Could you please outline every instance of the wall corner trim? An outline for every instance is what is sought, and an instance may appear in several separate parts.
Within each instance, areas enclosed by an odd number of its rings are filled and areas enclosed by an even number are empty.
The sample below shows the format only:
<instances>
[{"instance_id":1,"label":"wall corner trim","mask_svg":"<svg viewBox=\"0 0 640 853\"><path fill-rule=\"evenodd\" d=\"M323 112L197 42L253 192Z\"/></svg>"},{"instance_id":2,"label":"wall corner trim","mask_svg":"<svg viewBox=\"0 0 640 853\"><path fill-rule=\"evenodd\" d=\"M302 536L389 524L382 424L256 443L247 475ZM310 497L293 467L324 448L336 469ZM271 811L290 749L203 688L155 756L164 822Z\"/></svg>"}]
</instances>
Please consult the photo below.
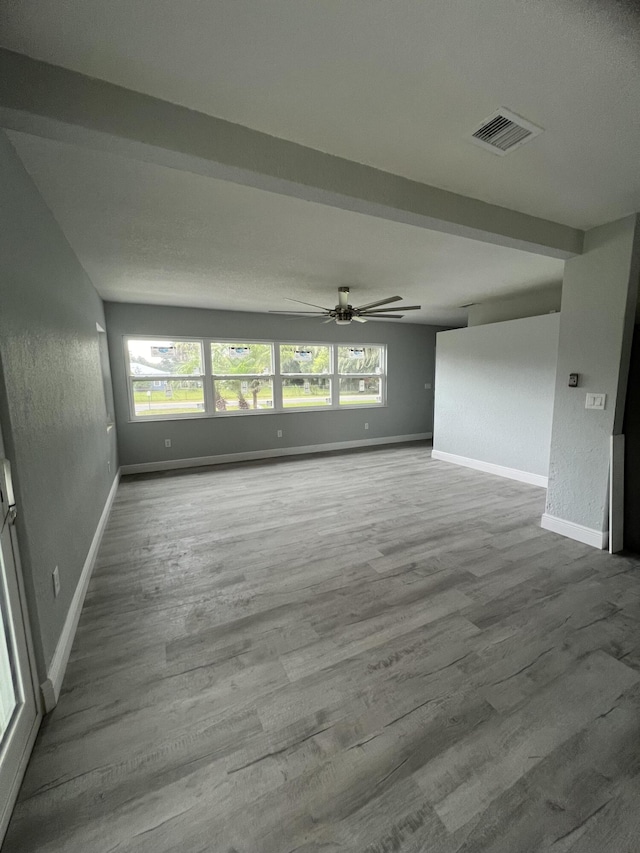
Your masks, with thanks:
<instances>
[{"instance_id":1,"label":"wall corner trim","mask_svg":"<svg viewBox=\"0 0 640 853\"><path fill-rule=\"evenodd\" d=\"M606 549L608 546L609 535L608 531L600 531L544 513L541 519L541 527L546 530L557 533L564 536L602 550Z\"/></svg>"},{"instance_id":2,"label":"wall corner trim","mask_svg":"<svg viewBox=\"0 0 640 853\"><path fill-rule=\"evenodd\" d=\"M433 449L431 458L470 468L502 477L515 480L543 488L547 488L548 484L548 477L507 467L500 465L453 454L435 449Z\"/></svg>"},{"instance_id":3,"label":"wall corner trim","mask_svg":"<svg viewBox=\"0 0 640 853\"><path fill-rule=\"evenodd\" d=\"M47 678L40 686L45 712L48 713L54 709L58 701L72 646L87 590L95 564L98 551L117 491L121 473L119 468L114 478L88 552L59 640L47 673Z\"/></svg>"},{"instance_id":4,"label":"wall corner trim","mask_svg":"<svg viewBox=\"0 0 640 853\"><path fill-rule=\"evenodd\" d=\"M273 448L256 451L251 451L163 461L122 465L120 470L122 475L154 472L248 461L296 455L317 453L371 446L387 445L407 442L428 440L432 438L432 432L414 434L401 435L370 439L346 441L284 448Z\"/></svg>"}]
</instances>

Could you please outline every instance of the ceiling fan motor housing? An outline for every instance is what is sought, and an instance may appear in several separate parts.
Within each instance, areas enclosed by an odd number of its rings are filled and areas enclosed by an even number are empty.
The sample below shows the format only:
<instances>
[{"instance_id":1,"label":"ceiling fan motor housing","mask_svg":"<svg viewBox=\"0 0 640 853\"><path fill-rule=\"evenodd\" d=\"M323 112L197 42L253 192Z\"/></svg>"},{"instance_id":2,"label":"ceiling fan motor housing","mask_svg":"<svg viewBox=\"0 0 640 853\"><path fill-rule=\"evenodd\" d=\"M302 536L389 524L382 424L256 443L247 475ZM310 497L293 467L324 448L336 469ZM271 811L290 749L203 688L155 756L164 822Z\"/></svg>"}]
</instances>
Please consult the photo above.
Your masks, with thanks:
<instances>
[{"instance_id":1,"label":"ceiling fan motor housing","mask_svg":"<svg viewBox=\"0 0 640 853\"><path fill-rule=\"evenodd\" d=\"M343 306L337 305L334 310L336 324L346 324L350 323L355 313L352 306L350 305Z\"/></svg>"}]
</instances>

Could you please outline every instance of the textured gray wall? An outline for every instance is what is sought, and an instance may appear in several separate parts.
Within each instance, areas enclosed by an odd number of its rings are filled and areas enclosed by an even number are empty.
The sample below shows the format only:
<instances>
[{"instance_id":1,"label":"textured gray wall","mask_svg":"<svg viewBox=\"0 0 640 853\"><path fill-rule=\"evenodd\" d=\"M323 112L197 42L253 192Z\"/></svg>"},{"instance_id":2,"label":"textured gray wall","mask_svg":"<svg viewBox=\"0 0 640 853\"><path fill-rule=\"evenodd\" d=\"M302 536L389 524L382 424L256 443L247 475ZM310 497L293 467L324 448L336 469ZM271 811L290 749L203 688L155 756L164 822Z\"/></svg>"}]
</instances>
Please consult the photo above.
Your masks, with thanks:
<instances>
[{"instance_id":1,"label":"textured gray wall","mask_svg":"<svg viewBox=\"0 0 640 853\"><path fill-rule=\"evenodd\" d=\"M105 307L116 409L120 460L122 465L234 453L432 432L433 391L424 389L425 383L433 384L436 327L405 323L373 322L342 327L313 320L270 315L116 303L107 303ZM271 413L258 416L209 418L130 423L122 335L156 335L160 337L183 336L286 340L304 343L318 341L357 343L386 343L388 347L388 407L338 411ZM164 448L164 438L172 438L172 448ZM282 439L275 437L278 428L284 430ZM369 430L364 430L364 422L369 422Z\"/></svg>"},{"instance_id":2,"label":"textured gray wall","mask_svg":"<svg viewBox=\"0 0 640 853\"><path fill-rule=\"evenodd\" d=\"M548 475L560 314L546 315L439 333L437 346L434 449L543 476Z\"/></svg>"},{"instance_id":3,"label":"textured gray wall","mask_svg":"<svg viewBox=\"0 0 640 853\"><path fill-rule=\"evenodd\" d=\"M4 133L0 132L0 352L1 382L0 417L7 455L14 465L19 512L18 532L41 681L52 658L116 469L115 436L107 434L105 403L95 322L104 326L103 304ZM51 572L58 564L62 591L54 599Z\"/></svg>"},{"instance_id":4,"label":"textured gray wall","mask_svg":"<svg viewBox=\"0 0 640 853\"><path fill-rule=\"evenodd\" d=\"M563 289L557 376L546 513L555 517L599 531L606 531L608 524L608 497L609 441L616 422L616 406L621 424L636 305L639 246L638 216L634 215L586 232L584 255L566 262ZM607 393L607 402L605 411L585 410L586 391ZM567 387L568 375L571 371L581 374L581 385L577 389Z\"/></svg>"}]
</instances>

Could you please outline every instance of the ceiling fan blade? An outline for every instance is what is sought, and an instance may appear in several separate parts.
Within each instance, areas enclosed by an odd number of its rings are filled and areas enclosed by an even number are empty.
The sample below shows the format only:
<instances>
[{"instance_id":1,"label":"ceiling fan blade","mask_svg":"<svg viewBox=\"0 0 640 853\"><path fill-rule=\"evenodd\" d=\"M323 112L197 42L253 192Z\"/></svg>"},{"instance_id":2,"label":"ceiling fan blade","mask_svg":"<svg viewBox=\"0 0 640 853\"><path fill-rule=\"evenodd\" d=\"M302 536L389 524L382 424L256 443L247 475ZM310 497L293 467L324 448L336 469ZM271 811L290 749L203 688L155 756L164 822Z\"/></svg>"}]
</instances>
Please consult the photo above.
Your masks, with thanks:
<instances>
[{"instance_id":1,"label":"ceiling fan blade","mask_svg":"<svg viewBox=\"0 0 640 853\"><path fill-rule=\"evenodd\" d=\"M385 308L381 309L365 310L360 309L362 315L367 315L372 314L372 315L383 312L392 311L398 311L417 310L421 309L421 306L402 306Z\"/></svg>"},{"instance_id":2,"label":"ceiling fan blade","mask_svg":"<svg viewBox=\"0 0 640 853\"><path fill-rule=\"evenodd\" d=\"M304 315L319 315L321 316L328 312L324 311L279 311L271 310L267 313L283 314Z\"/></svg>"},{"instance_id":3,"label":"ceiling fan blade","mask_svg":"<svg viewBox=\"0 0 640 853\"><path fill-rule=\"evenodd\" d=\"M377 314L365 315L366 319L370 320L385 319L402 319L404 315L392 314L387 314L375 313Z\"/></svg>"},{"instance_id":4,"label":"ceiling fan blade","mask_svg":"<svg viewBox=\"0 0 640 853\"><path fill-rule=\"evenodd\" d=\"M349 296L349 288L345 286L346 287L338 287L338 304L340 308L347 308L348 304Z\"/></svg>"},{"instance_id":5,"label":"ceiling fan blade","mask_svg":"<svg viewBox=\"0 0 640 853\"><path fill-rule=\"evenodd\" d=\"M328 324L326 323L334 322L334 318L330 317L329 318L323 321L322 320L323 324Z\"/></svg>"},{"instance_id":6,"label":"ceiling fan blade","mask_svg":"<svg viewBox=\"0 0 640 853\"><path fill-rule=\"evenodd\" d=\"M309 303L304 301L288 298L285 298L286 301L291 301L295 302L299 304L303 304L318 308L322 308L321 309L326 311L331 310L331 309L320 306L313 303Z\"/></svg>"},{"instance_id":7,"label":"ceiling fan blade","mask_svg":"<svg viewBox=\"0 0 640 853\"><path fill-rule=\"evenodd\" d=\"M352 320L358 322L362 323L366 323L368 321L365 317L353 315Z\"/></svg>"},{"instance_id":8,"label":"ceiling fan blade","mask_svg":"<svg viewBox=\"0 0 640 853\"><path fill-rule=\"evenodd\" d=\"M384 305L393 302L402 300L402 297L398 296L395 296L376 301L363 306L358 306L358 310L365 310L369 308L373 308L377 306Z\"/></svg>"}]
</instances>

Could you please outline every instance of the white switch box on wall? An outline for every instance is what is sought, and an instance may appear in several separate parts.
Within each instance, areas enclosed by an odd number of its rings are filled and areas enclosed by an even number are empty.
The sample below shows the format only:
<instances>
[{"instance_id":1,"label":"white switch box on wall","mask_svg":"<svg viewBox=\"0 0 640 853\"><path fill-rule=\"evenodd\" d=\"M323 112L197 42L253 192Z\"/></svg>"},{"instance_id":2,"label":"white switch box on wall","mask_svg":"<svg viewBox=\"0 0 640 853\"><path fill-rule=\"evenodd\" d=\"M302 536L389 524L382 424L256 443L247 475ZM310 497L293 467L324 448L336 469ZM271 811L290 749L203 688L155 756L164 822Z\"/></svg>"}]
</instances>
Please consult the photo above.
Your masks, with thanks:
<instances>
[{"instance_id":1,"label":"white switch box on wall","mask_svg":"<svg viewBox=\"0 0 640 853\"><path fill-rule=\"evenodd\" d=\"M602 393L587 393L586 396L585 409L604 410L606 403L606 394Z\"/></svg>"}]
</instances>

